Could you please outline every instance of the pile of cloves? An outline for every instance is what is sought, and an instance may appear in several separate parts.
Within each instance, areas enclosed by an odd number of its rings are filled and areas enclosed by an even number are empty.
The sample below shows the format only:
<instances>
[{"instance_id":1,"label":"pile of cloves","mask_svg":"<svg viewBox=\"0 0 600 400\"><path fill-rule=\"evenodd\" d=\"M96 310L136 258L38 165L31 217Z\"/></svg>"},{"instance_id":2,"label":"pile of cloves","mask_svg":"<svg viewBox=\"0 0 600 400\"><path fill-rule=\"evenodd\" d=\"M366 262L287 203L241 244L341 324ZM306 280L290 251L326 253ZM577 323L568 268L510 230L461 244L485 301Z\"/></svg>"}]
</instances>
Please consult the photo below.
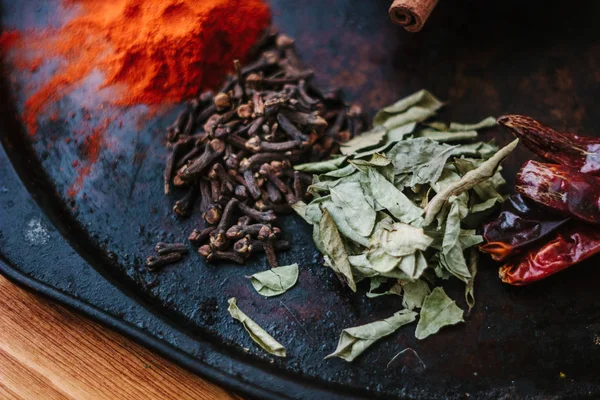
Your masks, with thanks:
<instances>
[{"instance_id":1,"label":"pile of cloves","mask_svg":"<svg viewBox=\"0 0 600 400\"><path fill-rule=\"evenodd\" d=\"M168 145L171 150L164 173L164 192L169 195L173 187L187 188L187 194L175 203L173 209L179 216L187 217L192 214L196 200L200 198L200 208L207 227L194 230L188 240L199 247L199 253L209 261L221 260L243 264L253 252L264 252L271 267L277 266L276 252L289 249L289 243L280 239L281 230L274 225L278 214L290 213L295 202L307 199L307 187L311 184L312 176L292 169L294 164L323 160L339 150L339 144L367 129L366 119L359 106L349 106L344 103L340 90L322 91L311 82L314 72L301 66L292 38L269 31L256 47L259 56L256 61L242 68L238 61L234 63L235 70L218 93L206 92L189 102L187 107L167 130Z\"/></svg>"}]
</instances>

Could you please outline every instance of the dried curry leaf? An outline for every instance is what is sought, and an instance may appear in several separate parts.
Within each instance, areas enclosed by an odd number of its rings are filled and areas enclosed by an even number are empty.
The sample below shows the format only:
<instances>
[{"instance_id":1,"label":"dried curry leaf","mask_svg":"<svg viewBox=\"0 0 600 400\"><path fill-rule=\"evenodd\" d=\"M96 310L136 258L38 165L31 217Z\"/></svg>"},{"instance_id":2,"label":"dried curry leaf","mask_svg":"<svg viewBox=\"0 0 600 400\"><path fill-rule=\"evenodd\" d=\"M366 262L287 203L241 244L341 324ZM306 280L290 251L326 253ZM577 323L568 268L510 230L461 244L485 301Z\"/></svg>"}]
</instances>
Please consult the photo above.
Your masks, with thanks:
<instances>
[{"instance_id":1,"label":"dried curry leaf","mask_svg":"<svg viewBox=\"0 0 600 400\"><path fill-rule=\"evenodd\" d=\"M420 280L406 282L402 284L403 296L403 300L402 304L406 309L413 310L416 308L421 308L423 303L426 296L430 294L431 290L427 282L422 279L418 279Z\"/></svg>"},{"instance_id":2,"label":"dried curry leaf","mask_svg":"<svg viewBox=\"0 0 600 400\"><path fill-rule=\"evenodd\" d=\"M348 255L345 249L344 243L336 224L329 211L325 209L319 224L319 235L323 248L323 253L329 257L331 261L331 266L334 271L340 275L343 276L347 284L353 292L356 292L356 284L354 280L351 267L348 259Z\"/></svg>"},{"instance_id":3,"label":"dried curry leaf","mask_svg":"<svg viewBox=\"0 0 600 400\"><path fill-rule=\"evenodd\" d=\"M482 201L485 201L491 199L496 199L500 202L504 201L504 196L499 191L506 183L500 173L500 169L499 167L495 174L490 178L473 187L473 189ZM476 168L483 162L480 160L476 160L464 158L460 158L455 160L454 164L458 172L463 176L468 172Z\"/></svg>"},{"instance_id":4,"label":"dried curry leaf","mask_svg":"<svg viewBox=\"0 0 600 400\"><path fill-rule=\"evenodd\" d=\"M446 143L455 142L467 141L476 139L478 135L477 131L461 131L453 132L443 131L439 131L432 129L422 129L415 133L414 136L416 138L427 138L438 142L442 142Z\"/></svg>"},{"instance_id":5,"label":"dried curry leaf","mask_svg":"<svg viewBox=\"0 0 600 400\"><path fill-rule=\"evenodd\" d=\"M479 257L479 252L475 247L469 250L468 268L471 274L471 278L466 282L465 289L465 299L468 306L467 317L470 313L475 304L474 286L474 282L477 272L477 268Z\"/></svg>"},{"instance_id":6,"label":"dried curry leaf","mask_svg":"<svg viewBox=\"0 0 600 400\"><path fill-rule=\"evenodd\" d=\"M431 335L436 333L443 327L456 324L460 322L464 322L463 315L463 310L458 307L453 300L449 298L441 287L436 287L425 299L420 314L420 318L416 330L415 335L417 339L421 340Z\"/></svg>"},{"instance_id":7,"label":"dried curry leaf","mask_svg":"<svg viewBox=\"0 0 600 400\"><path fill-rule=\"evenodd\" d=\"M296 284L299 272L298 265L295 263L287 266L278 267L254 274L249 277L254 288L258 293L264 296L269 297L280 295L284 293Z\"/></svg>"},{"instance_id":8,"label":"dried curry leaf","mask_svg":"<svg viewBox=\"0 0 600 400\"><path fill-rule=\"evenodd\" d=\"M343 182L330 189L331 197L334 204L342 209L346 223L360 235L366 237L371 233L376 221L376 212L366 198L360 184L356 182Z\"/></svg>"},{"instance_id":9,"label":"dried curry leaf","mask_svg":"<svg viewBox=\"0 0 600 400\"><path fill-rule=\"evenodd\" d=\"M382 175L373 169L369 169L367 173L369 187L372 195L376 202L386 209L396 218L401 222L414 225L419 226L422 221L423 209L417 206L407 197Z\"/></svg>"},{"instance_id":10,"label":"dried curry leaf","mask_svg":"<svg viewBox=\"0 0 600 400\"><path fill-rule=\"evenodd\" d=\"M425 218L424 225L426 226L432 223L436 215L451 196L455 196L468 190L493 176L497 170L500 164L514 149L518 143L518 139L501 149L493 156L484 162L475 169L468 172L459 180L448 186L443 190L437 193L428 204L425 210Z\"/></svg>"},{"instance_id":11,"label":"dried curry leaf","mask_svg":"<svg viewBox=\"0 0 600 400\"><path fill-rule=\"evenodd\" d=\"M384 143L384 138L386 134L386 130L380 127L376 127L370 131L362 133L361 135L357 136L350 140L340 145L340 152L345 155L349 155L356 152L360 151L364 151L370 148L376 147Z\"/></svg>"},{"instance_id":12,"label":"dried curry leaf","mask_svg":"<svg viewBox=\"0 0 600 400\"><path fill-rule=\"evenodd\" d=\"M489 116L481 121L473 124L463 124L451 122L448 129L451 131L463 131L478 130L490 128L498 125L495 117Z\"/></svg>"},{"instance_id":13,"label":"dried curry leaf","mask_svg":"<svg viewBox=\"0 0 600 400\"><path fill-rule=\"evenodd\" d=\"M443 103L440 101L427 90L422 90L402 99L391 105L384 108L377 113L373 121L374 126L382 125L386 122L393 116L403 112L414 106L418 106L425 109L435 112L443 106Z\"/></svg>"},{"instance_id":14,"label":"dried curry leaf","mask_svg":"<svg viewBox=\"0 0 600 400\"><path fill-rule=\"evenodd\" d=\"M325 358L338 357L348 362L352 361L378 340L391 334L401 327L415 321L417 313L407 310L401 310L390 317L382 320L359 326L345 329L342 332L336 350Z\"/></svg>"},{"instance_id":15,"label":"dried curry leaf","mask_svg":"<svg viewBox=\"0 0 600 400\"><path fill-rule=\"evenodd\" d=\"M485 159L489 158L496 153L500 149L494 141L486 142L481 142L461 145L454 148L452 152L452 157L458 157L462 156L467 157L480 157Z\"/></svg>"},{"instance_id":16,"label":"dried curry leaf","mask_svg":"<svg viewBox=\"0 0 600 400\"><path fill-rule=\"evenodd\" d=\"M278 357L286 357L286 348L278 342L270 335L244 313L239 308L236 303L236 298L234 297L228 300L229 305L228 310L231 316L235 319L241 322L253 341L257 343L262 348L269 353Z\"/></svg>"},{"instance_id":17,"label":"dried curry leaf","mask_svg":"<svg viewBox=\"0 0 600 400\"><path fill-rule=\"evenodd\" d=\"M339 157L328 160L322 161L302 164L294 166L294 169L300 171L312 173L324 173L338 169L342 164L346 161L347 157Z\"/></svg>"},{"instance_id":18,"label":"dried curry leaf","mask_svg":"<svg viewBox=\"0 0 600 400\"><path fill-rule=\"evenodd\" d=\"M346 214L342 208L337 206L331 201L326 201L322 203L321 208L328 210L336 225L341 235L346 238L356 243L366 247L369 243L368 238L360 234L351 227L346 221Z\"/></svg>"},{"instance_id":19,"label":"dried curry leaf","mask_svg":"<svg viewBox=\"0 0 600 400\"><path fill-rule=\"evenodd\" d=\"M387 154L394 164L394 170L396 175L405 175L406 179L403 182L403 186L414 186L418 184L428 184L436 182L440 177L448 159L452 152L453 147L445 144L441 144L429 139L423 138L419 138L401 141L392 147ZM399 182L395 182L397 188Z\"/></svg>"},{"instance_id":20,"label":"dried curry leaf","mask_svg":"<svg viewBox=\"0 0 600 400\"><path fill-rule=\"evenodd\" d=\"M387 277L376 276L371 279L369 292L365 293L368 298L374 298L382 296L391 295L398 295L398 296L402 294L402 286L397 282L385 292L375 292L375 290L379 289L382 285L388 281Z\"/></svg>"},{"instance_id":21,"label":"dried curry leaf","mask_svg":"<svg viewBox=\"0 0 600 400\"><path fill-rule=\"evenodd\" d=\"M392 129L387 132L387 143L390 143L402 140L408 135L413 133L417 126L417 122L412 122L404 125L399 126Z\"/></svg>"},{"instance_id":22,"label":"dried curry leaf","mask_svg":"<svg viewBox=\"0 0 600 400\"><path fill-rule=\"evenodd\" d=\"M434 240L427 236L422 229L406 224L395 222L388 226L379 225L369 240L369 252L379 249L392 256L397 257L407 256L413 254L418 250L425 251Z\"/></svg>"}]
</instances>

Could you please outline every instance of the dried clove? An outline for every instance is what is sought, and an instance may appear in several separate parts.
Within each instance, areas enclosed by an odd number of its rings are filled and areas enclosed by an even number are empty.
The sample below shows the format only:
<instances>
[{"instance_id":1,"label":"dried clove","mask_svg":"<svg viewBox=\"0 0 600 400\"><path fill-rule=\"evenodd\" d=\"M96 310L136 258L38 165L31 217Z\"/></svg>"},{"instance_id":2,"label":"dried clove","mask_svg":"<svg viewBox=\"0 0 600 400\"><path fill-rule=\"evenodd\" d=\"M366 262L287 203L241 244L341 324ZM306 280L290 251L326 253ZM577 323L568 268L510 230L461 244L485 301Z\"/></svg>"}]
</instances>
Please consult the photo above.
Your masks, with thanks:
<instances>
[{"instance_id":1,"label":"dried clove","mask_svg":"<svg viewBox=\"0 0 600 400\"><path fill-rule=\"evenodd\" d=\"M238 206L242 213L257 221L266 222L273 222L277 219L276 214L272 211L261 212L261 211L252 208L240 202Z\"/></svg>"},{"instance_id":2,"label":"dried clove","mask_svg":"<svg viewBox=\"0 0 600 400\"><path fill-rule=\"evenodd\" d=\"M257 209L264 212L268 211L272 211L276 214L289 214L294 212L291 206L292 203L282 204L278 204L268 203L262 200L258 200L255 205Z\"/></svg>"},{"instance_id":3,"label":"dried clove","mask_svg":"<svg viewBox=\"0 0 600 400\"><path fill-rule=\"evenodd\" d=\"M174 252L165 255L151 256L147 257L146 261L146 265L150 271L155 271L164 266L167 265L179 262L184 256L179 252Z\"/></svg>"},{"instance_id":4,"label":"dried clove","mask_svg":"<svg viewBox=\"0 0 600 400\"><path fill-rule=\"evenodd\" d=\"M188 240L194 244L200 244L205 241L209 239L209 237L210 233L214 231L216 228L215 226L211 226L201 230L196 229L189 235Z\"/></svg>"},{"instance_id":5,"label":"dried clove","mask_svg":"<svg viewBox=\"0 0 600 400\"><path fill-rule=\"evenodd\" d=\"M253 173L250 169L246 169L243 173L243 177L246 183L246 187L247 187L250 194L255 200L260 198L261 196L261 192L259 188Z\"/></svg>"},{"instance_id":6,"label":"dried clove","mask_svg":"<svg viewBox=\"0 0 600 400\"><path fill-rule=\"evenodd\" d=\"M289 250L290 246L290 242L283 240L277 240L273 242L272 242L274 250L277 251L284 251ZM264 242L259 240L253 240L250 244L252 251L259 252L264 252Z\"/></svg>"},{"instance_id":7,"label":"dried clove","mask_svg":"<svg viewBox=\"0 0 600 400\"><path fill-rule=\"evenodd\" d=\"M259 234L262 229L267 225L271 230L271 225L259 224L252 224L250 225L234 225L228 229L226 235L228 239L232 240L241 238L247 235L255 236Z\"/></svg>"},{"instance_id":8,"label":"dried clove","mask_svg":"<svg viewBox=\"0 0 600 400\"><path fill-rule=\"evenodd\" d=\"M206 258L206 260L210 262L215 261L229 261L241 264L245 264L245 258L242 256L234 252L227 252L215 250L209 245L204 245L199 248L198 253L202 256Z\"/></svg>"},{"instance_id":9,"label":"dried clove","mask_svg":"<svg viewBox=\"0 0 600 400\"><path fill-rule=\"evenodd\" d=\"M216 224L220 221L221 217L221 209L220 205L214 204L210 206L210 207L203 215L204 220L209 224L213 225Z\"/></svg>"},{"instance_id":10,"label":"dried clove","mask_svg":"<svg viewBox=\"0 0 600 400\"><path fill-rule=\"evenodd\" d=\"M308 140L308 137L304 134L295 126L290 121L286 116L281 113L277 115L277 120L282 129L295 140L298 141L303 142Z\"/></svg>"},{"instance_id":11,"label":"dried clove","mask_svg":"<svg viewBox=\"0 0 600 400\"><path fill-rule=\"evenodd\" d=\"M277 188L272 182L266 182L265 186L267 194L267 198L268 198L270 202L277 203L281 202L282 201L282 197L281 193Z\"/></svg>"},{"instance_id":12,"label":"dried clove","mask_svg":"<svg viewBox=\"0 0 600 400\"><path fill-rule=\"evenodd\" d=\"M185 168L182 172L178 174L185 183L193 180L200 176L205 169L225 151L225 143L218 139L213 139L207 144L204 152L201 157L200 157Z\"/></svg>"},{"instance_id":13,"label":"dried clove","mask_svg":"<svg viewBox=\"0 0 600 400\"><path fill-rule=\"evenodd\" d=\"M277 235L271 227L267 226L263 226L260 231L258 235L258 240L262 242L268 263L271 268L275 268L278 267L278 263L274 246L273 241Z\"/></svg>"},{"instance_id":14,"label":"dried clove","mask_svg":"<svg viewBox=\"0 0 600 400\"><path fill-rule=\"evenodd\" d=\"M189 248L183 243L172 243L158 242L155 247L155 251L160 255L164 255L172 253L187 253Z\"/></svg>"},{"instance_id":15,"label":"dried clove","mask_svg":"<svg viewBox=\"0 0 600 400\"><path fill-rule=\"evenodd\" d=\"M168 141L172 142L176 141L186 125L188 120L191 114L189 108L187 108L181 112L173 124L167 128L167 137Z\"/></svg>"},{"instance_id":16,"label":"dried clove","mask_svg":"<svg viewBox=\"0 0 600 400\"><path fill-rule=\"evenodd\" d=\"M216 95L215 95L213 100L216 107L217 111L222 111L231 107L231 103L230 96L226 93L221 92Z\"/></svg>"},{"instance_id":17,"label":"dried clove","mask_svg":"<svg viewBox=\"0 0 600 400\"><path fill-rule=\"evenodd\" d=\"M273 171L270 164L264 163L260 168L259 173L264 176L272 183L276 186L279 191L285 194L290 191L289 187L277 176Z\"/></svg>"},{"instance_id":18,"label":"dried clove","mask_svg":"<svg viewBox=\"0 0 600 400\"><path fill-rule=\"evenodd\" d=\"M235 252L244 255L248 255L253 252L252 241L249 235L244 237L235 242L233 248Z\"/></svg>"},{"instance_id":19,"label":"dried clove","mask_svg":"<svg viewBox=\"0 0 600 400\"><path fill-rule=\"evenodd\" d=\"M287 160L289 155L288 152L283 153L277 152L270 152L268 153L261 153L255 154L249 158L243 159L240 163L240 167L242 170L246 170L254 168L263 164L268 163L272 161L282 161Z\"/></svg>"},{"instance_id":20,"label":"dried clove","mask_svg":"<svg viewBox=\"0 0 600 400\"><path fill-rule=\"evenodd\" d=\"M198 186L194 185L190 187L190 188L187 194L181 199L176 202L172 210L177 214L183 217L188 217L190 216L197 198L198 196Z\"/></svg>"},{"instance_id":21,"label":"dried clove","mask_svg":"<svg viewBox=\"0 0 600 400\"><path fill-rule=\"evenodd\" d=\"M227 240L226 233L229 226L230 226L233 219L234 213L237 208L239 201L233 197L227 204L222 215L219 223L217 227L214 231L210 233L210 244L215 248L219 250L223 250L227 245Z\"/></svg>"}]
</instances>

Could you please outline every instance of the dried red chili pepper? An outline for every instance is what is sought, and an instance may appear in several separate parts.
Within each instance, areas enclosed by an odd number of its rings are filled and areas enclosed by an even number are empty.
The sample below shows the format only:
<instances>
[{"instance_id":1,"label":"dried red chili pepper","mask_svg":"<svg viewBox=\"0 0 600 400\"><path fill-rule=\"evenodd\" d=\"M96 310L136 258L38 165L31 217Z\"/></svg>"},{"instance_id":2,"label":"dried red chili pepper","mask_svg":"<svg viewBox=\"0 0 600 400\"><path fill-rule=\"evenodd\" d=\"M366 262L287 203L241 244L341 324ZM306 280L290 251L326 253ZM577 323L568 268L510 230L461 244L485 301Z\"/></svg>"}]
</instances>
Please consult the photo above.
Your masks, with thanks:
<instances>
[{"instance_id":1,"label":"dried red chili pepper","mask_svg":"<svg viewBox=\"0 0 600 400\"><path fill-rule=\"evenodd\" d=\"M516 186L516 191L539 204L557 212L591 223L600 224L600 178L588 174L584 174L572 168L560 165L546 164L534 161L527 161L517 175Z\"/></svg>"},{"instance_id":2,"label":"dried red chili pepper","mask_svg":"<svg viewBox=\"0 0 600 400\"><path fill-rule=\"evenodd\" d=\"M533 205L529 205L523 197L517 194L510 197L504 204L503 209L498 218L484 225L482 233L487 243L480 246L480 250L490 254L495 261L502 261L522 253L532 244L549 235L569 221L569 218L560 218L548 219L547 213Z\"/></svg>"},{"instance_id":3,"label":"dried red chili pepper","mask_svg":"<svg viewBox=\"0 0 600 400\"><path fill-rule=\"evenodd\" d=\"M533 249L516 262L506 264L500 268L499 274L502 281L517 286L526 285L552 275L586 259L600 252L600 230L593 226L578 224L573 222L562 232L557 232L552 240Z\"/></svg>"},{"instance_id":4,"label":"dried red chili pepper","mask_svg":"<svg viewBox=\"0 0 600 400\"><path fill-rule=\"evenodd\" d=\"M529 117L518 115L506 115L498 118L498 123L508 128L532 151L543 158L557 163L575 168L584 173L593 174L600 174L600 138L582 136L566 133L558 132Z\"/></svg>"}]
</instances>

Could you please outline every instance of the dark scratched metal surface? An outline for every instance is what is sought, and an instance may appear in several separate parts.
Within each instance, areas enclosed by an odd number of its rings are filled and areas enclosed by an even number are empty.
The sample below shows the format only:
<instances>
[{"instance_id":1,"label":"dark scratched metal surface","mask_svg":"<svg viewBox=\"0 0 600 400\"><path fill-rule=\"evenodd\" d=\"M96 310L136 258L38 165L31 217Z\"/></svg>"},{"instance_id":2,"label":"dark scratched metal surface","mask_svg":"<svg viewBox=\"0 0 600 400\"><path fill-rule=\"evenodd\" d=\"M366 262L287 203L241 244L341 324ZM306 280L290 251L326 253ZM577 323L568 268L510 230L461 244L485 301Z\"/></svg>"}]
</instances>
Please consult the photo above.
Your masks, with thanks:
<instances>
[{"instance_id":1,"label":"dark scratched metal surface","mask_svg":"<svg viewBox=\"0 0 600 400\"><path fill-rule=\"evenodd\" d=\"M144 108L123 110L100 106L107 98L89 95L98 84L93 78L53 107L58 119L42 118L38 134L31 140L14 116L22 108L29 91L57 66L50 63L33 76L11 69L9 63L3 74L0 130L5 151L0 151L0 253L3 273L43 292L68 303L135 337L202 374L258 397L272 396L306 398L375 394L419 398L481 398L516 397L565 398L600 395L600 309L597 305L598 257L527 289L507 287L497 279L497 266L483 256L476 285L477 305L466 323L419 342L414 337L414 324L379 342L352 364L322 358L334 349L341 329L386 317L401 307L398 299L352 296L320 262L307 226L293 216L283 221L284 231L294 247L280 258L281 264L296 262L302 267L298 285L280 297L265 300L256 294L244 276L264 269L264 260L258 258L245 267L207 265L194 253L183 262L153 275L144 269L143 260L158 240L182 240L199 221L197 217L182 221L174 217L170 207L181 193L164 198L161 177L166 153L161 134L178 110L169 110L145 123ZM449 103L443 117L471 123L482 116L516 112L528 114L558 128L596 136L600 127L600 30L597 25L600 2L582 2L568 11L563 1L442 1L421 34L407 34L387 20L388 1L310 1L273 0L274 21L281 30L296 38L300 54L317 72L319 82L327 86L344 86L351 101L360 101L369 112L424 87ZM61 21L56 2L3 0L3 29L43 27ZM259 349L226 311L228 298L234 296L243 310L287 347L289 358L274 360ZM66 196L79 171L74 161L86 166L79 145L95 124L110 115L118 117L106 130L103 151L75 197ZM521 147L504 168L510 184L521 163L533 156ZM483 136L505 144L512 138L498 130ZM387 365L397 351L411 347L424 364L409 352ZM450 293L464 307L460 287L450 287Z\"/></svg>"}]
</instances>

